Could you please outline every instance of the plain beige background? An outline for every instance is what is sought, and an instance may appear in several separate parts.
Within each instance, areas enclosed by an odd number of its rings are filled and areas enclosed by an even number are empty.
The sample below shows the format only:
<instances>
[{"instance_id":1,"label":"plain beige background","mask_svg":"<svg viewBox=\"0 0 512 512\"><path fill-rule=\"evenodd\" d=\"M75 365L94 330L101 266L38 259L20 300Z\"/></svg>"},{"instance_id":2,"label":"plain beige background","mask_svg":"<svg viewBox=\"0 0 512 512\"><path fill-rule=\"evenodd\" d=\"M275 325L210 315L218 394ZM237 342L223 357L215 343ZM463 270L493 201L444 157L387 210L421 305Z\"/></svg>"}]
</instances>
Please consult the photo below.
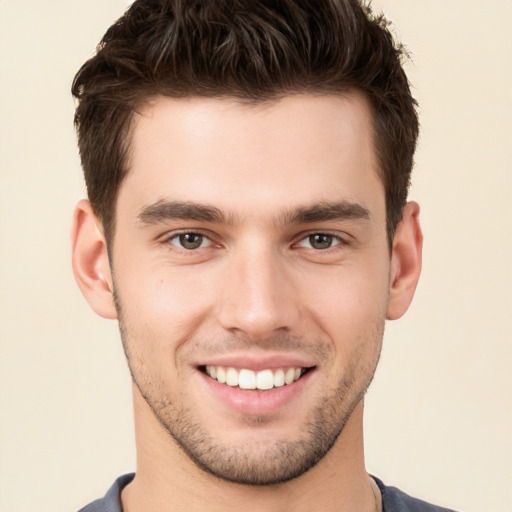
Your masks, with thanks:
<instances>
[{"instance_id":1,"label":"plain beige background","mask_svg":"<svg viewBox=\"0 0 512 512\"><path fill-rule=\"evenodd\" d=\"M512 270L512 58L512 0L379 0L374 6L383 7L415 58L407 67L421 106L422 133L411 197L421 202L425 240L424 270L415 301L405 319L388 325L381 365L366 402L367 469L387 482L425 499L468 512L512 511ZM0 0L0 426L0 511L5 512L74 511L105 492L117 475L133 470L135 463L129 380L115 323L95 317L77 290L70 270L69 229L73 206L84 192L72 125L73 105L69 90L73 74L92 51L105 30L129 4L126 0Z\"/></svg>"}]
</instances>

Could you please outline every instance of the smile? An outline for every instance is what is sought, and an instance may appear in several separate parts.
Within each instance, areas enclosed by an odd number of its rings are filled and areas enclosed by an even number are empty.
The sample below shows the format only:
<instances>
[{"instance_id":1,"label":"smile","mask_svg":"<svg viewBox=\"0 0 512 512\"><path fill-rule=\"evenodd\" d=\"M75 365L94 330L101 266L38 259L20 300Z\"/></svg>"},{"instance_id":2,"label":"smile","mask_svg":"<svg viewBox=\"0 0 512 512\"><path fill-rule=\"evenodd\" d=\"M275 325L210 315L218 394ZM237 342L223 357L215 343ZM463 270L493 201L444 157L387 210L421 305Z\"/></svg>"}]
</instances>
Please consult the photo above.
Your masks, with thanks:
<instances>
[{"instance_id":1,"label":"smile","mask_svg":"<svg viewBox=\"0 0 512 512\"><path fill-rule=\"evenodd\" d=\"M297 367L293 367L274 369L265 369L258 371L254 371L250 369L238 369L231 367L207 365L205 367L205 373L218 382L233 387L238 387L245 390L267 390L291 384L299 379L310 368Z\"/></svg>"}]
</instances>

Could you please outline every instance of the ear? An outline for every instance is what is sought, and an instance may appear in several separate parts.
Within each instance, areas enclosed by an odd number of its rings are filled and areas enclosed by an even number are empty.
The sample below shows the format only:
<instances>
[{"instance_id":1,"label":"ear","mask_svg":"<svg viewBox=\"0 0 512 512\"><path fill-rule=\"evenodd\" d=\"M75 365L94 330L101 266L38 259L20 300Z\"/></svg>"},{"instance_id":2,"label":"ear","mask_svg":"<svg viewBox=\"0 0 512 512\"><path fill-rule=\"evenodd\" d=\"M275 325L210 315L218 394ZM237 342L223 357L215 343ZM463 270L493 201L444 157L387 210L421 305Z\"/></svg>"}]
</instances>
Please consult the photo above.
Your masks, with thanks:
<instances>
[{"instance_id":1,"label":"ear","mask_svg":"<svg viewBox=\"0 0 512 512\"><path fill-rule=\"evenodd\" d=\"M387 319L392 320L400 318L407 310L412 301L421 271L423 237L419 221L419 204L410 201L404 208L402 219L398 226L394 237L391 257L390 290L387 314Z\"/></svg>"},{"instance_id":2,"label":"ear","mask_svg":"<svg viewBox=\"0 0 512 512\"><path fill-rule=\"evenodd\" d=\"M74 212L72 232L72 263L74 275L77 283L88 303L97 314L107 319L116 319L117 315L112 292L113 288L112 279L108 257L107 245L100 222L94 213L88 200L81 200L77 205Z\"/></svg>"}]
</instances>

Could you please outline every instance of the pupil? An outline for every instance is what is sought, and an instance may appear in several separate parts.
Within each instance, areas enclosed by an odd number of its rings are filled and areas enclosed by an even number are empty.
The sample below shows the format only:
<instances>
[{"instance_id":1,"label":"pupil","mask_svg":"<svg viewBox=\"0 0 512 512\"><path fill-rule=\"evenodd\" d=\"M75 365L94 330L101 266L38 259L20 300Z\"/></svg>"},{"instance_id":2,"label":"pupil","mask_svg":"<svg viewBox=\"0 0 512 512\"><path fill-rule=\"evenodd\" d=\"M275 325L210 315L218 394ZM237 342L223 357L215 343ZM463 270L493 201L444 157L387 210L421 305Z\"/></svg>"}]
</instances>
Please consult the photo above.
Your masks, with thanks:
<instances>
[{"instance_id":1,"label":"pupil","mask_svg":"<svg viewBox=\"0 0 512 512\"><path fill-rule=\"evenodd\" d=\"M330 235L320 234L316 234L311 236L310 237L310 242L312 247L316 249L325 249L329 248L332 244L332 236Z\"/></svg>"},{"instance_id":2,"label":"pupil","mask_svg":"<svg viewBox=\"0 0 512 512\"><path fill-rule=\"evenodd\" d=\"M180 243L184 248L189 249L194 249L199 248L202 242L202 235L195 234L191 233L188 233L180 235Z\"/></svg>"}]
</instances>

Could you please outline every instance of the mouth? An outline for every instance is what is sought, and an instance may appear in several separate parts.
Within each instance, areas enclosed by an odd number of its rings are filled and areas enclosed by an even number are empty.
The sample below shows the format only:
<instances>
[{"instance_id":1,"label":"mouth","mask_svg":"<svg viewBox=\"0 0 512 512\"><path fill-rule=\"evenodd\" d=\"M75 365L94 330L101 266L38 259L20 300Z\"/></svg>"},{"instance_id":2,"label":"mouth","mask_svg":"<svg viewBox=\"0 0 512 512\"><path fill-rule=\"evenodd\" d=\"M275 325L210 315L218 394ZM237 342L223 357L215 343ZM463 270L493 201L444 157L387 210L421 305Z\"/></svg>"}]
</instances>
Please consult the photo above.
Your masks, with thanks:
<instances>
[{"instance_id":1,"label":"mouth","mask_svg":"<svg viewBox=\"0 0 512 512\"><path fill-rule=\"evenodd\" d=\"M208 404L214 403L218 400L230 410L248 416L270 417L281 412L294 414L298 409L291 406L308 390L314 390L318 384L312 385L316 381L315 376L318 367L300 358L278 354L271 357L254 358L247 354L239 355L234 354L218 358L214 361L205 361L196 366L197 374L205 385L209 395L207 399Z\"/></svg>"},{"instance_id":2,"label":"mouth","mask_svg":"<svg viewBox=\"0 0 512 512\"><path fill-rule=\"evenodd\" d=\"M273 369L264 369L257 371L251 369L243 368L238 369L230 366L210 365L198 367L203 373L219 383L235 388L246 390L268 391L272 389L291 385L300 379L309 372L315 367L285 367Z\"/></svg>"}]
</instances>

